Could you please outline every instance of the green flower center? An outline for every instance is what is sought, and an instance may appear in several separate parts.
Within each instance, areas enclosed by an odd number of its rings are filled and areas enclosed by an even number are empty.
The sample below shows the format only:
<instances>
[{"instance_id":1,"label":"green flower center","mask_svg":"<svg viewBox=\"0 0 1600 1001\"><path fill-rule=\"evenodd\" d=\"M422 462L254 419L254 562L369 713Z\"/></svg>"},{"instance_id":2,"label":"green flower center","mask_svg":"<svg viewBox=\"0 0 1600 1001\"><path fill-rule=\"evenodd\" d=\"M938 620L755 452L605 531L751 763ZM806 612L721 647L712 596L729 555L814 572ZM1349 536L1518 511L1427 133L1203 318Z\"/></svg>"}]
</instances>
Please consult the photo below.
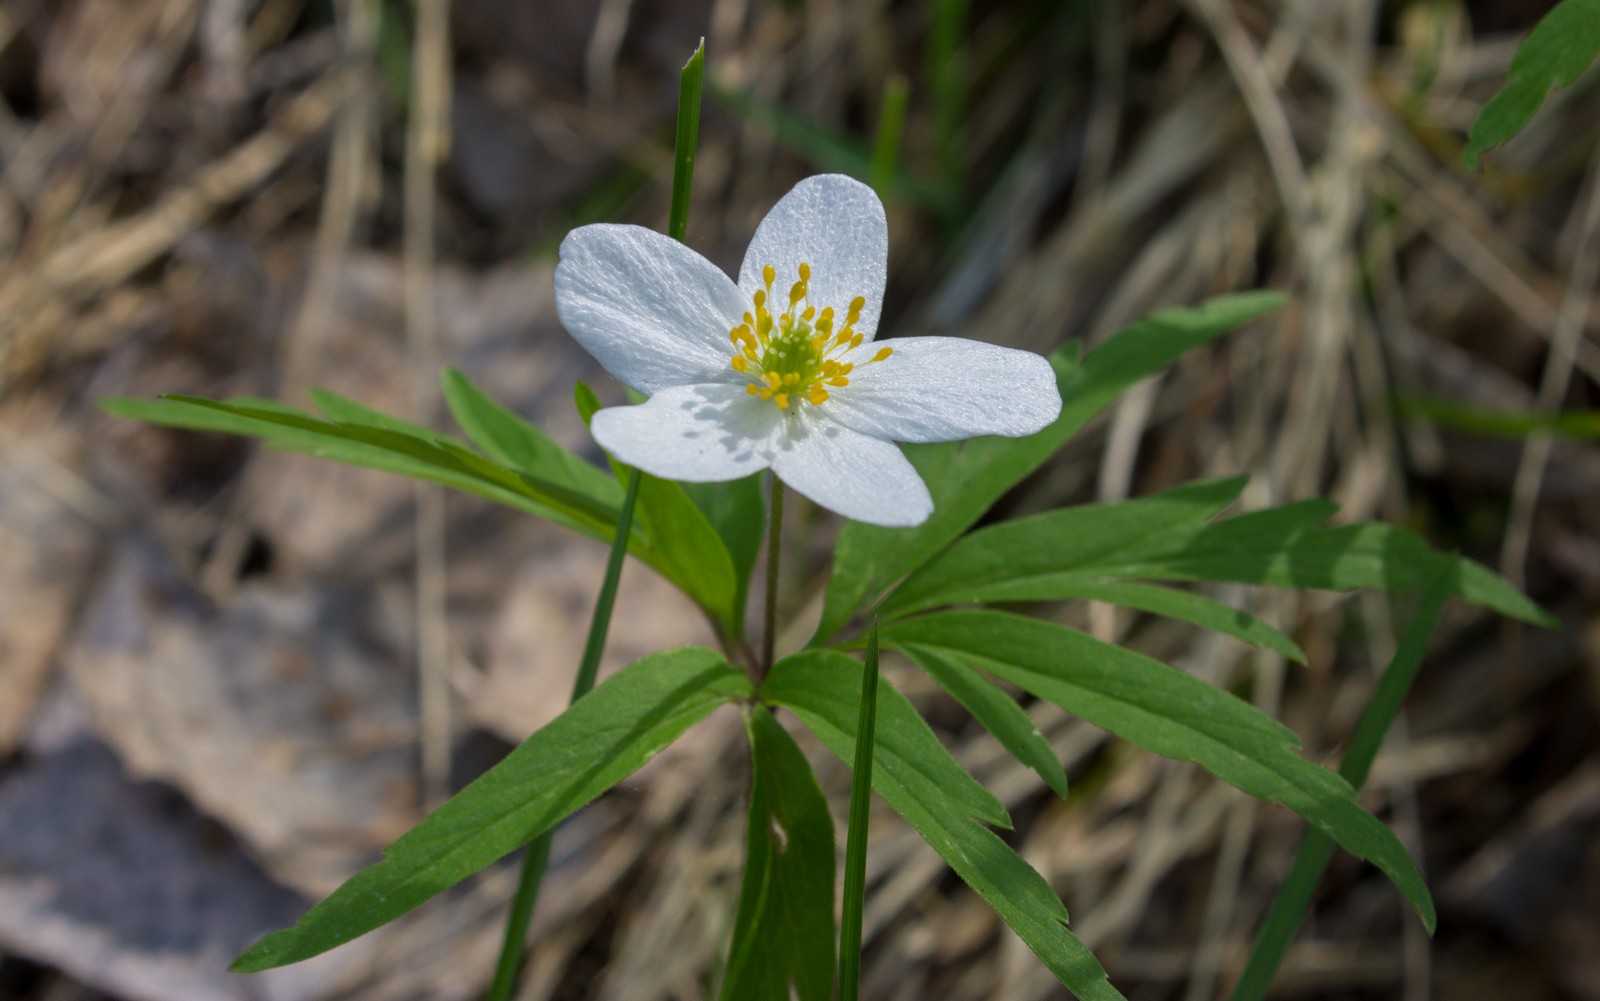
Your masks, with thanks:
<instances>
[{"instance_id":1,"label":"green flower center","mask_svg":"<svg viewBox=\"0 0 1600 1001\"><path fill-rule=\"evenodd\" d=\"M787 409L798 399L817 406L829 399L829 388L847 387L854 364L838 360L864 342L864 336L853 329L865 305L864 297L857 296L849 304L843 324L835 329L836 312L830 305L819 311L809 303L808 290L811 269L805 262L798 265L798 281L790 288L787 308L774 316L772 290L777 275L772 265L763 267L764 288L753 293L753 310L742 315L743 323L730 330L729 338L738 351L729 362L733 370L747 379L746 393L771 401L780 409ZM891 348L882 346L866 364L881 361L892 354Z\"/></svg>"}]
</instances>

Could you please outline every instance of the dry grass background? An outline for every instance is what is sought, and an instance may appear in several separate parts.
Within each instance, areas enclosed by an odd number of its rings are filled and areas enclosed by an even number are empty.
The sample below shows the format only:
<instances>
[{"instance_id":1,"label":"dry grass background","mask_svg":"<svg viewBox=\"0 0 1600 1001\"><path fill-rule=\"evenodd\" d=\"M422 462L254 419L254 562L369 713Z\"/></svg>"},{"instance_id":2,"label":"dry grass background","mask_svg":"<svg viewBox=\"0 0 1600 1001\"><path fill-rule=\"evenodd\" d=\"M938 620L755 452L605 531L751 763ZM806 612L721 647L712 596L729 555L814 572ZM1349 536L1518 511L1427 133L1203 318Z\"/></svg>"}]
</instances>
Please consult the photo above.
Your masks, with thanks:
<instances>
[{"instance_id":1,"label":"dry grass background","mask_svg":"<svg viewBox=\"0 0 1600 1001\"><path fill-rule=\"evenodd\" d=\"M501 870L328 959L253 979L221 973L231 953L357 868L433 799L560 710L603 557L598 547L467 500L230 441L122 424L95 410L104 394L269 394L296 403L322 385L386 410L437 418L432 376L448 362L591 455L569 400L573 378L603 379L554 323L552 248L569 226L602 218L664 224L676 69L702 34L721 101L708 98L688 239L730 265L765 208L800 175L859 163L891 75L912 89L892 230L887 330L965 334L1042 350L1072 338L1091 345L1142 313L1239 288L1283 287L1292 305L1139 388L1006 503L1013 510L1141 494L1199 475L1251 472L1250 505L1328 494L1346 519L1392 519L1498 567L1563 617L1565 630L1534 633L1454 606L1366 797L1418 853L1442 906L1432 944L1377 873L1337 858L1276 996L1325 999L1600 999L1600 451L1579 440L1481 438L1400 418L1394 400L1410 393L1519 412L1600 406L1595 282L1600 274L1600 91L1591 72L1476 176L1457 166L1460 138L1544 4L1514 0L1153 0L992 3L416 0L7 0L0 8L0 999L472 998L485 981L510 874ZM1131 999L1222 997L1301 830L1295 818L1035 706L1076 785L1062 804L916 675L895 672L953 748L1019 819L1014 845L1060 889L1085 937ZM742 855L738 721L720 716L562 830L523 998L701 998L726 938ZM1047 610L1241 691L1300 732L1312 757L1334 760L1406 610L1380 596L1289 595L1223 591L1293 633L1312 658L1303 669L1187 629L1073 605ZM1019 942L887 811L873 827L865 995L874 999L1063 998ZM625 576L611 666L661 645L705 640L679 598L636 567ZM787 581L803 607L827 567L821 543ZM845 788L843 768L817 756L824 782Z\"/></svg>"}]
</instances>

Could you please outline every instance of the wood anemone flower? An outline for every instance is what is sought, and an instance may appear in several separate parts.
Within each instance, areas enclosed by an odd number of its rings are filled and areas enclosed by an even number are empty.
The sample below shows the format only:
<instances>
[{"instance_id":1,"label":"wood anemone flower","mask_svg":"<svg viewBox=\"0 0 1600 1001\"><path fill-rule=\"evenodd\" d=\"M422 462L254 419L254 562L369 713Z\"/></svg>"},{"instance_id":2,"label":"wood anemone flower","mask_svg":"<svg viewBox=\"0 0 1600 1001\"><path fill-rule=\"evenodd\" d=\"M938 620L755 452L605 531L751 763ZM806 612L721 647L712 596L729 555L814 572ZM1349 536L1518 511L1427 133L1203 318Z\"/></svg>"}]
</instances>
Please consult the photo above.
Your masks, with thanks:
<instances>
[{"instance_id":1,"label":"wood anemone flower","mask_svg":"<svg viewBox=\"0 0 1600 1001\"><path fill-rule=\"evenodd\" d=\"M961 338L925 336L875 342L887 272L887 224L882 204L870 188L840 174L805 179L779 201L757 228L735 284L711 262L677 241L640 226L601 224L574 229L563 241L555 277L557 309L564 326L614 377L649 397L643 404L601 409L590 425L597 441L621 461L662 478L694 482L730 480L769 468L789 487L825 507L858 521L887 526L913 526L930 516L933 501L917 472L894 443L952 441L980 435L1025 436L1054 422L1062 405L1052 367L1038 354Z\"/></svg>"}]
</instances>

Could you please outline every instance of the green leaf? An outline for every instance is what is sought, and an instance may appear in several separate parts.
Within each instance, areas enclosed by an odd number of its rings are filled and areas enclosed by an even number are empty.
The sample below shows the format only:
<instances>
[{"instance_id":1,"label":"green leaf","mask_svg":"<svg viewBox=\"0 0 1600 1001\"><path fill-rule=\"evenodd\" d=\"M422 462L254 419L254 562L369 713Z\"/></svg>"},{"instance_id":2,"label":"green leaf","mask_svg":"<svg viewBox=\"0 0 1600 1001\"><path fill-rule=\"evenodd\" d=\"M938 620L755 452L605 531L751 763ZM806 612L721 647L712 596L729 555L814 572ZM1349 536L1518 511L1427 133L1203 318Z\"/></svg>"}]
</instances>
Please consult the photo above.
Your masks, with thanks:
<instances>
[{"instance_id":1,"label":"green leaf","mask_svg":"<svg viewBox=\"0 0 1600 1001\"><path fill-rule=\"evenodd\" d=\"M1100 346L1079 365L1066 348L1051 356L1064 402L1061 416L1048 429L1021 439L986 437L965 442L905 448L929 487L936 507L928 520L916 528L892 529L848 522L841 532L816 640L831 637L896 581L919 567L973 525L994 502L1044 462L1110 402L1135 383L1172 363L1185 353L1279 307L1286 299L1281 293L1262 291L1220 297L1194 308L1163 311L1129 326Z\"/></svg>"},{"instance_id":2,"label":"green leaf","mask_svg":"<svg viewBox=\"0 0 1600 1001\"><path fill-rule=\"evenodd\" d=\"M259 437L272 447L441 483L543 517L600 539L609 538L617 510L568 487L506 468L476 454L442 434L431 432L426 437L400 429L404 424L389 418L387 427L367 417L359 422L327 421L283 405L259 400L214 401L195 397L171 396L159 400L113 399L102 401L102 407L112 414L165 426Z\"/></svg>"},{"instance_id":3,"label":"green leaf","mask_svg":"<svg viewBox=\"0 0 1600 1001\"><path fill-rule=\"evenodd\" d=\"M1552 89L1573 84L1600 52L1600 0L1562 0L1534 27L1513 56L1504 87L1487 103L1471 127L1462 160L1469 169L1478 170L1482 153L1516 135L1530 121Z\"/></svg>"},{"instance_id":4,"label":"green leaf","mask_svg":"<svg viewBox=\"0 0 1600 1001\"><path fill-rule=\"evenodd\" d=\"M1068 792L1067 779L1053 749L1027 714L1012 697L970 667L935 650L907 647L904 652L942 688L964 707L1017 759L1035 771L1058 796L1065 798Z\"/></svg>"},{"instance_id":5,"label":"green leaf","mask_svg":"<svg viewBox=\"0 0 1600 1001\"><path fill-rule=\"evenodd\" d=\"M873 787L1011 927L1070 991L1083 1001L1123 1001L1090 951L1066 929L1067 910L1046 881L984 824L1009 825L1002 807L946 751L908 702L891 685L879 681ZM850 682L859 672L859 662L836 651L805 651L776 663L761 691L764 699L789 708L840 760L853 761L859 713L859 691Z\"/></svg>"},{"instance_id":6,"label":"green leaf","mask_svg":"<svg viewBox=\"0 0 1600 1001\"><path fill-rule=\"evenodd\" d=\"M1524 439L1536 433L1545 433L1582 440L1600 439L1600 410L1573 410L1550 414L1527 411L1509 411L1484 408L1431 397L1400 397L1396 402L1398 412L1403 416L1424 420L1441 427L1489 437Z\"/></svg>"},{"instance_id":7,"label":"green leaf","mask_svg":"<svg viewBox=\"0 0 1600 1001\"><path fill-rule=\"evenodd\" d=\"M1008 600L1052 600L1057 578L1102 580L1108 577L1104 567L1116 564L1128 551L1148 551L1165 539L1191 537L1206 521L1235 501L1248 480L1244 477L1193 482L1149 497L1115 503L1072 506L983 528L960 539L912 575L883 602L881 615L896 617L956 602Z\"/></svg>"},{"instance_id":8,"label":"green leaf","mask_svg":"<svg viewBox=\"0 0 1600 1001\"><path fill-rule=\"evenodd\" d=\"M1252 645L1273 651L1301 665L1307 662L1306 654L1293 640L1250 613L1200 594L1151 584L1084 580L1065 582L1053 589L1052 598L1060 600L1076 599L1100 601L1183 621L1230 636Z\"/></svg>"},{"instance_id":9,"label":"green leaf","mask_svg":"<svg viewBox=\"0 0 1600 1001\"><path fill-rule=\"evenodd\" d=\"M1394 593L1420 592L1445 562L1454 564L1455 596L1532 624L1554 627L1560 622L1483 565L1432 549L1418 534L1382 522L1332 526L1321 523L1334 508L1330 502L1310 501L1243 515L1204 527L1181 545L1135 557L1103 571L1109 576L1169 580L1203 580L1331 590L1375 588Z\"/></svg>"},{"instance_id":10,"label":"green leaf","mask_svg":"<svg viewBox=\"0 0 1600 1001\"><path fill-rule=\"evenodd\" d=\"M749 571L741 578L723 538L680 484L639 471L640 487L636 523L645 540L649 563L710 613L724 638L734 642L743 635L743 609ZM579 414L587 424L601 405L591 388L581 382L574 388ZM626 480L632 469L608 456L618 481Z\"/></svg>"},{"instance_id":11,"label":"green leaf","mask_svg":"<svg viewBox=\"0 0 1600 1001\"><path fill-rule=\"evenodd\" d=\"M758 473L732 481L705 483L683 483L678 485L705 517L722 540L734 565L736 594L735 611L742 624L752 572L761 546L766 516L766 509L762 489L762 474Z\"/></svg>"},{"instance_id":12,"label":"green leaf","mask_svg":"<svg viewBox=\"0 0 1600 1001\"><path fill-rule=\"evenodd\" d=\"M1431 932L1436 918L1427 887L1403 846L1385 826L1358 804L1354 790L1339 776L1299 756L1297 737L1288 729L1230 693L1146 657L1062 626L994 611L957 611L939 613L884 626L883 642L902 648L931 648L984 669L1116 735L1164 756L1197 763L1223 780L1260 799L1286 805L1353 854L1377 865L1411 902Z\"/></svg>"},{"instance_id":13,"label":"green leaf","mask_svg":"<svg viewBox=\"0 0 1600 1001\"><path fill-rule=\"evenodd\" d=\"M608 679L387 848L384 860L357 874L311 910L292 927L269 934L234 961L234 972L254 972L294 963L322 953L389 922L529 841L613 786L721 704L752 695L748 679L709 649L686 648L648 656Z\"/></svg>"},{"instance_id":14,"label":"green leaf","mask_svg":"<svg viewBox=\"0 0 1600 1001\"><path fill-rule=\"evenodd\" d=\"M1340 775L1358 789L1363 784L1389 729L1400 712L1453 587L1455 567L1446 563L1424 592L1389 665L1384 672L1351 737L1340 766ZM1263 1001L1275 973L1311 903L1315 888L1333 854L1334 844L1324 833L1307 832L1289 873L1276 894L1245 969L1235 987L1231 1001Z\"/></svg>"},{"instance_id":15,"label":"green leaf","mask_svg":"<svg viewBox=\"0 0 1600 1001\"><path fill-rule=\"evenodd\" d=\"M746 729L751 741L753 780L747 836L747 855L728 966L720 997L729 1001L830 1001L833 992L835 835L828 805L801 750L765 708L753 705L746 713Z\"/></svg>"},{"instance_id":16,"label":"green leaf","mask_svg":"<svg viewBox=\"0 0 1600 1001\"><path fill-rule=\"evenodd\" d=\"M454 369L446 369L441 378L444 398L453 417L473 442L495 461L522 472L588 495L608 506L620 505L623 493L617 481L589 462L573 454L538 428L485 394L462 373Z\"/></svg>"}]
</instances>

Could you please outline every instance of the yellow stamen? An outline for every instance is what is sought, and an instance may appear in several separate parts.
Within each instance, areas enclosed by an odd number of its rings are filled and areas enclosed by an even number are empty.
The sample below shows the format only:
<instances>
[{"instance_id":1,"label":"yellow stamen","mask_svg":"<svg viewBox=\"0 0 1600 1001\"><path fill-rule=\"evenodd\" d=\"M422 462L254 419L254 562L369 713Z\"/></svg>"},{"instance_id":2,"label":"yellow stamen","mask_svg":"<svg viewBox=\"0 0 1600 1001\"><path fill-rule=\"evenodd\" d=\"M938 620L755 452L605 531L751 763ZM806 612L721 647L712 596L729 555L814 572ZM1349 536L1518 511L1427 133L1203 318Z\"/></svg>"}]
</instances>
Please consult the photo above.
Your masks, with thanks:
<instances>
[{"instance_id":1,"label":"yellow stamen","mask_svg":"<svg viewBox=\"0 0 1600 1001\"><path fill-rule=\"evenodd\" d=\"M808 262L797 265L798 280L789 287L787 306L777 313L772 290L778 274L774 266L765 264L760 271L762 286L751 293L752 310L741 315L743 322L729 331L729 337L737 352L730 360L730 368L747 380L746 393L772 402L782 411L800 400L818 407L831 398L830 390L849 386L849 376L857 364L842 360L865 343L865 335L854 329L866 306L865 296L856 296L847 304L842 323L834 305L813 305L809 300L809 283L813 272ZM858 363L869 364L889 358L893 350L880 346L869 360Z\"/></svg>"}]
</instances>

